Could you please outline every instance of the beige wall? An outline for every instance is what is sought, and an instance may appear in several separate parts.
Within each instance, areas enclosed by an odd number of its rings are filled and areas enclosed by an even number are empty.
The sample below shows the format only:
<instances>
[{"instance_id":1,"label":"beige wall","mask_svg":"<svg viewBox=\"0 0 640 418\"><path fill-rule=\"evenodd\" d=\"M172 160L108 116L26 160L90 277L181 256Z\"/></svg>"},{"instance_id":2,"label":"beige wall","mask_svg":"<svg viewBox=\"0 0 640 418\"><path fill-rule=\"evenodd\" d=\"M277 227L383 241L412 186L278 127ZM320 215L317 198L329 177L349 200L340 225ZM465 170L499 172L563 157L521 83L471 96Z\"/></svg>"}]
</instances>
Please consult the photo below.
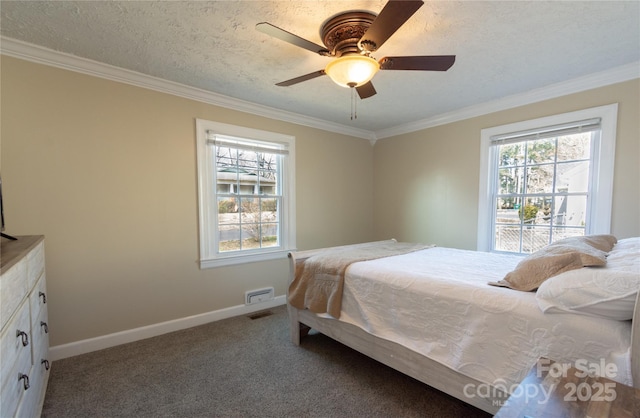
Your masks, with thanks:
<instances>
[{"instance_id":1,"label":"beige wall","mask_svg":"<svg viewBox=\"0 0 640 418\"><path fill-rule=\"evenodd\" d=\"M274 285L277 296L285 294L288 271L287 259L205 270L198 269L197 182L195 140L195 117L296 136L297 245L299 250L372 240L373 149L369 141L259 117L89 76L1 56L1 163L7 232L13 235L45 234L51 345L58 345L243 304L244 291Z\"/></svg>"},{"instance_id":2,"label":"beige wall","mask_svg":"<svg viewBox=\"0 0 640 418\"><path fill-rule=\"evenodd\" d=\"M480 145L480 131L485 128L619 102L611 232L619 237L640 236L640 80L630 81L453 123L378 141L374 149L374 222L376 239L391 237L406 241L435 243L439 245L468 249L476 249Z\"/></svg>"}]
</instances>

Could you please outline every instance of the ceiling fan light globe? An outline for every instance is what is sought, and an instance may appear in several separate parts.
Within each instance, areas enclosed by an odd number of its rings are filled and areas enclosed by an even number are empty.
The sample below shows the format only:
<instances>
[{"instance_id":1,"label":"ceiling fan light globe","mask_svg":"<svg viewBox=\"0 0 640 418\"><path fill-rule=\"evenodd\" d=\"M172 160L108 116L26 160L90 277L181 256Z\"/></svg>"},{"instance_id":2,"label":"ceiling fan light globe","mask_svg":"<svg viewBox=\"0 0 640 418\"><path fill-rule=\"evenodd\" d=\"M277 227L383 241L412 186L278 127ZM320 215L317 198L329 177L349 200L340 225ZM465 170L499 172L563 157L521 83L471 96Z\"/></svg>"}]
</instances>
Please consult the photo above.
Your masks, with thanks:
<instances>
[{"instance_id":1,"label":"ceiling fan light globe","mask_svg":"<svg viewBox=\"0 0 640 418\"><path fill-rule=\"evenodd\" d=\"M379 63L373 58L361 55L347 55L336 59L329 63L325 69L325 73L337 84L343 87L358 87L370 81L380 68Z\"/></svg>"}]
</instances>

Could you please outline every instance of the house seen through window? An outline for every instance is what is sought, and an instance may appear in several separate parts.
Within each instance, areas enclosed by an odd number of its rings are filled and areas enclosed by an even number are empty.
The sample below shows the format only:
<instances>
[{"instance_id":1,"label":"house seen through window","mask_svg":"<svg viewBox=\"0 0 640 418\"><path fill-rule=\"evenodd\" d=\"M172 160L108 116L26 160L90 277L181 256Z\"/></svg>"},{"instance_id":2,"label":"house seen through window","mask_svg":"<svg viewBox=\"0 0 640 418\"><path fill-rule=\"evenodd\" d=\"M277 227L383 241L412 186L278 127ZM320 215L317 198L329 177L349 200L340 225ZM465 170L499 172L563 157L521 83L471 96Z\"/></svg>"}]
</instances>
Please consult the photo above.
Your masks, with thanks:
<instances>
[{"instance_id":1,"label":"house seen through window","mask_svg":"<svg viewBox=\"0 0 640 418\"><path fill-rule=\"evenodd\" d=\"M208 121L198 120L198 164L200 196L201 266L206 267L269 259L282 256L296 244L292 220L294 216L293 138L289 136Z\"/></svg>"},{"instance_id":2,"label":"house seen through window","mask_svg":"<svg viewBox=\"0 0 640 418\"><path fill-rule=\"evenodd\" d=\"M523 253L532 253L550 243L567 237L609 232L615 134L615 108L604 107L483 131L483 141L487 157L482 182L486 182L480 211L486 218L479 221L479 247L496 251Z\"/></svg>"}]
</instances>

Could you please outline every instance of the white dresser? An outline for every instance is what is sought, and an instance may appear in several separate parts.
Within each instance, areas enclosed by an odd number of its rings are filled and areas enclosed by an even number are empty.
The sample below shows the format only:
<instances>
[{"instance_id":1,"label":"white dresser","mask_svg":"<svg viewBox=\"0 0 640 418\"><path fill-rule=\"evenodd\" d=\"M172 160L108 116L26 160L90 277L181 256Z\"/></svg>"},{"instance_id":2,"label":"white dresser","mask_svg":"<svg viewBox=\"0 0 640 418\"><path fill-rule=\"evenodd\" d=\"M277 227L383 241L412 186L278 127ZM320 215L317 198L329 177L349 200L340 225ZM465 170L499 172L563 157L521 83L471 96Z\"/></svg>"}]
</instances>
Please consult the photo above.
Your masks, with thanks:
<instances>
[{"instance_id":1,"label":"white dresser","mask_svg":"<svg viewBox=\"0 0 640 418\"><path fill-rule=\"evenodd\" d=\"M2 238L0 258L0 385L0 417L40 417L42 409L49 373L47 300L45 275L44 236L19 236L15 242Z\"/></svg>"}]
</instances>

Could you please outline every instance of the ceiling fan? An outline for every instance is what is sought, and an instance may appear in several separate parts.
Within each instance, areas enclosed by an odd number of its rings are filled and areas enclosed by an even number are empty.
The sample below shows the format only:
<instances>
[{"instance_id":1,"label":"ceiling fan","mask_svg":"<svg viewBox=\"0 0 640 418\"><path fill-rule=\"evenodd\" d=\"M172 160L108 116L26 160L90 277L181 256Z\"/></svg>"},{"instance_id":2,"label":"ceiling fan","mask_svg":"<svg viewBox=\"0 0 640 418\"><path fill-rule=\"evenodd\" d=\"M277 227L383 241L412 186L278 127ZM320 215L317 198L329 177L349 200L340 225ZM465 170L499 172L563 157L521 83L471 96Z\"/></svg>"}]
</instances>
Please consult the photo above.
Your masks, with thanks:
<instances>
[{"instance_id":1,"label":"ceiling fan","mask_svg":"<svg viewBox=\"0 0 640 418\"><path fill-rule=\"evenodd\" d=\"M409 56L385 57L377 61L370 55L387 41L423 4L423 0L389 0L378 15L365 11L347 11L328 19L322 26L320 32L325 47L309 41L266 22L258 23L255 28L263 33L326 57L336 57L324 69L275 84L279 86L289 86L327 74L335 83L344 87L355 88L360 98L364 99L375 95L376 91L372 84L371 80L378 70L398 70L447 71L455 63L455 55L431 56Z\"/></svg>"}]
</instances>

